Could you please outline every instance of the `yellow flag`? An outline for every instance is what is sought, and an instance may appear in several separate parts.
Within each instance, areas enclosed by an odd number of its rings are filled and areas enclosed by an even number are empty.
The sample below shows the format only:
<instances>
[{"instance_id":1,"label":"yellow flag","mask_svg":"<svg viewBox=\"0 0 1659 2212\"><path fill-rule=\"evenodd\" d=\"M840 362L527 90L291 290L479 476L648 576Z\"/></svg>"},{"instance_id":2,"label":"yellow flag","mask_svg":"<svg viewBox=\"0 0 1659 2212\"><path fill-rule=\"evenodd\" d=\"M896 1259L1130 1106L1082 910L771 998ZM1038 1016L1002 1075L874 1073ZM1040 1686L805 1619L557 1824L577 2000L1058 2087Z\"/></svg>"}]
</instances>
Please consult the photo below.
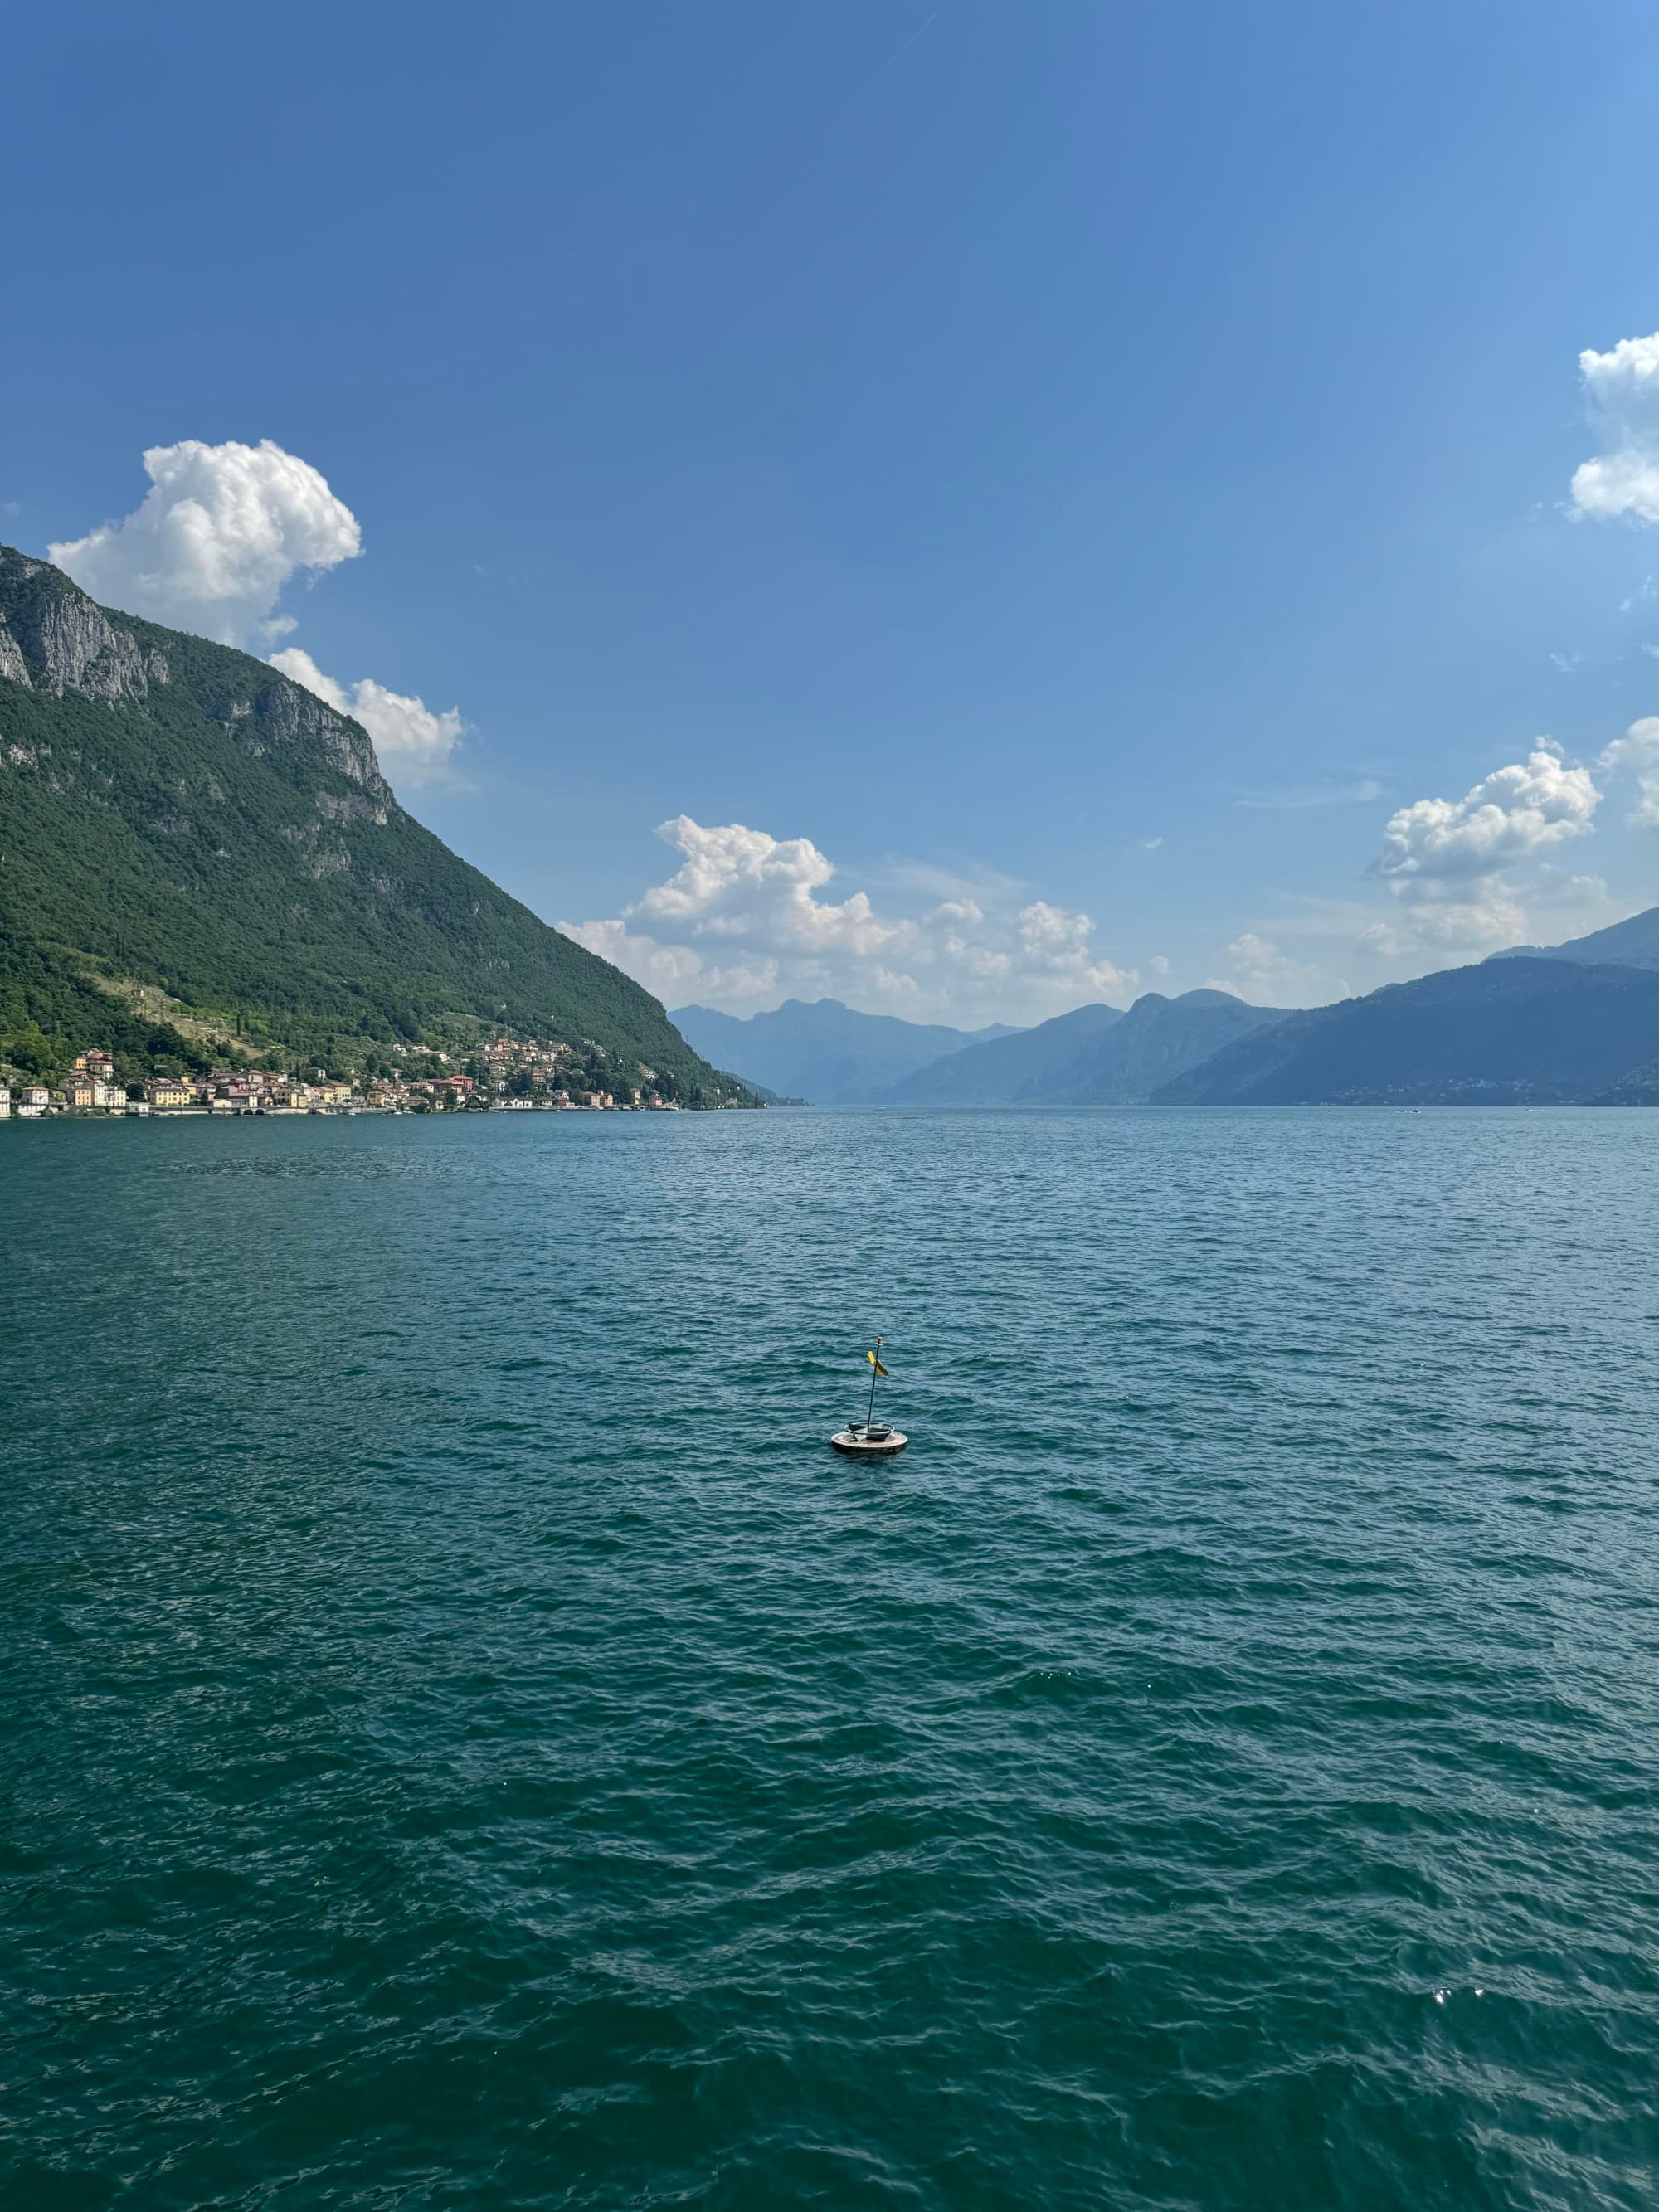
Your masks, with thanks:
<instances>
[{"instance_id":1,"label":"yellow flag","mask_svg":"<svg viewBox=\"0 0 1659 2212\"><path fill-rule=\"evenodd\" d=\"M868 1351L866 1356L878 1376L888 1376L888 1370L882 1365L874 1351Z\"/></svg>"}]
</instances>

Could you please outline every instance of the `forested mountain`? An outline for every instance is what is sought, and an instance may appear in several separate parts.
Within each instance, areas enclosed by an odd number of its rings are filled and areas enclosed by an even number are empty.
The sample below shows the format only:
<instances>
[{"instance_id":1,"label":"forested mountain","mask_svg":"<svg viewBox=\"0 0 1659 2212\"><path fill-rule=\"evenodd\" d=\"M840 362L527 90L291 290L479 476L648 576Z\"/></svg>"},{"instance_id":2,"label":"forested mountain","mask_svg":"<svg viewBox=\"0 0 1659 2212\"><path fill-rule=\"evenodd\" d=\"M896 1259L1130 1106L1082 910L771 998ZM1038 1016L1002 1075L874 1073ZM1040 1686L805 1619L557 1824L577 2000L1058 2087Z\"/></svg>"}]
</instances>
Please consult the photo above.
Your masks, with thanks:
<instances>
[{"instance_id":1,"label":"forested mountain","mask_svg":"<svg viewBox=\"0 0 1659 2212\"><path fill-rule=\"evenodd\" d=\"M591 1046L621 1080L653 1068L685 1098L731 1098L735 1091L682 1040L656 1001L615 968L562 936L449 850L398 805L362 727L250 655L98 607L55 567L0 547L0 1065L50 1073L74 1051L95 1044L150 1061L200 1059L228 1031L263 1054L298 1054L344 1065L399 1038L464 1048L495 1027Z\"/></svg>"},{"instance_id":2,"label":"forested mountain","mask_svg":"<svg viewBox=\"0 0 1659 2212\"><path fill-rule=\"evenodd\" d=\"M1659 1054L1659 972L1626 966L1592 966L1547 957L1509 958L1434 975L1324 1008L1293 1014L1234 1043L1157 1091L1154 1103L1178 1104L1398 1103L1505 1105L1616 1103L1644 1103Z\"/></svg>"},{"instance_id":3,"label":"forested mountain","mask_svg":"<svg viewBox=\"0 0 1659 2212\"><path fill-rule=\"evenodd\" d=\"M834 999L812 1002L788 1000L775 1011L740 1018L696 1005L679 1008L670 1016L687 1040L704 1055L777 1093L820 1104L864 1103L918 1067L981 1041L1018 1034L1000 1024L975 1032L855 1012Z\"/></svg>"}]
</instances>

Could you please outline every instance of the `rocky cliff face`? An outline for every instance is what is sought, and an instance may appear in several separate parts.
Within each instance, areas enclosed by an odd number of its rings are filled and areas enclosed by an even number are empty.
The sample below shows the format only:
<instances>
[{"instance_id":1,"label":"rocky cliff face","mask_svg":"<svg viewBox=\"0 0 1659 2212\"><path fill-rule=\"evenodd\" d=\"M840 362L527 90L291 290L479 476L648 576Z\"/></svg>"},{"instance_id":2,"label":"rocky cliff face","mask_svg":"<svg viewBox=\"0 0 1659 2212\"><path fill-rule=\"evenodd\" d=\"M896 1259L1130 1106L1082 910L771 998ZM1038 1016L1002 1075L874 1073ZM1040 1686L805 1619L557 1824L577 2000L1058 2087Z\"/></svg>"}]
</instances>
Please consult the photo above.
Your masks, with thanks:
<instances>
[{"instance_id":1,"label":"rocky cliff face","mask_svg":"<svg viewBox=\"0 0 1659 2212\"><path fill-rule=\"evenodd\" d=\"M169 667L163 653L141 646L132 632L115 627L99 607L54 568L9 549L0 549L0 591L4 596L8 613L0 623L0 674L61 697L67 692L109 702L144 697L151 687L169 681Z\"/></svg>"},{"instance_id":2,"label":"rocky cliff face","mask_svg":"<svg viewBox=\"0 0 1659 2212\"><path fill-rule=\"evenodd\" d=\"M390 804L392 795L381 774L370 739L362 727L289 678L275 676L256 693L232 726L232 738L252 750L320 750L331 765L359 786L373 799Z\"/></svg>"},{"instance_id":3,"label":"rocky cliff face","mask_svg":"<svg viewBox=\"0 0 1659 2212\"><path fill-rule=\"evenodd\" d=\"M61 698L70 694L116 705L143 701L152 688L175 680L167 655L100 608L53 566L0 546L0 677ZM218 682L198 703L241 748L257 758L272 755L290 773L319 757L359 787L365 795L364 818L384 823L393 800L365 731L309 692L249 656L235 655L244 679L231 684Z\"/></svg>"},{"instance_id":4,"label":"rocky cliff face","mask_svg":"<svg viewBox=\"0 0 1659 2212\"><path fill-rule=\"evenodd\" d=\"M32 678L21 650L3 617L0 615L0 677L32 688Z\"/></svg>"}]
</instances>

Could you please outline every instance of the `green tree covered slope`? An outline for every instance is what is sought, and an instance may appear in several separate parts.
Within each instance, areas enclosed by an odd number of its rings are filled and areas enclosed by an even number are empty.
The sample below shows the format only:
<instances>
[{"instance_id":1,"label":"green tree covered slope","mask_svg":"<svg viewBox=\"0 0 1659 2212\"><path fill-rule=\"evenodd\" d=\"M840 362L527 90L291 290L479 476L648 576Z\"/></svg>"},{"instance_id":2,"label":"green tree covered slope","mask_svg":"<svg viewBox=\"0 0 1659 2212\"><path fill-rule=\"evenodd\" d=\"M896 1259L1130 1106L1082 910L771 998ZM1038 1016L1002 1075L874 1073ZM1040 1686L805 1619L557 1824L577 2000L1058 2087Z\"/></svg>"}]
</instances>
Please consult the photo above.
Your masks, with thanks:
<instances>
[{"instance_id":1,"label":"green tree covered slope","mask_svg":"<svg viewBox=\"0 0 1659 2212\"><path fill-rule=\"evenodd\" d=\"M656 1001L617 969L562 936L453 853L397 804L363 729L254 657L97 606L55 567L0 547L0 1060L21 1068L94 1044L156 1060L237 1029L254 1050L351 1059L400 1039L465 1048L497 1030L597 1045L620 1080L647 1067L692 1103L732 1100L738 1087L691 1051Z\"/></svg>"}]
</instances>

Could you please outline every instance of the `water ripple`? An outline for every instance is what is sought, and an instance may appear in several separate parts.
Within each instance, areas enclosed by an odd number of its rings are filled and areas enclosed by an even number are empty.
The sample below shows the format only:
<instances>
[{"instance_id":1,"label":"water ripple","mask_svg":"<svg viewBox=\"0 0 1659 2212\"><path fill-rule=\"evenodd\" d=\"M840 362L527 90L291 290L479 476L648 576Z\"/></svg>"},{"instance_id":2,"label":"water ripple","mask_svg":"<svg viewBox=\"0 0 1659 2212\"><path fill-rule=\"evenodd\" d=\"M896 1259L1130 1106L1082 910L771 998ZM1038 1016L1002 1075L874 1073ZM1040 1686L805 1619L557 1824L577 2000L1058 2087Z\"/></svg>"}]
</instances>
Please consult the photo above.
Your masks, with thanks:
<instances>
[{"instance_id":1,"label":"water ripple","mask_svg":"<svg viewBox=\"0 0 1659 2212\"><path fill-rule=\"evenodd\" d=\"M11 1797L0 1841L8 1936L0 2139L9 2205L289 2208L1145 2208L1151 2212L1649 2207L1658 2167L1659 1911L1652 1748L1659 1711L1659 1390L1651 1365L1659 1121L1646 1115L1120 1112L44 1125L0 1133L9 1247L0 1370ZM883 1328L910 1452L878 1471L834 1460L823 1436L859 1402L858 1339Z\"/></svg>"}]
</instances>

